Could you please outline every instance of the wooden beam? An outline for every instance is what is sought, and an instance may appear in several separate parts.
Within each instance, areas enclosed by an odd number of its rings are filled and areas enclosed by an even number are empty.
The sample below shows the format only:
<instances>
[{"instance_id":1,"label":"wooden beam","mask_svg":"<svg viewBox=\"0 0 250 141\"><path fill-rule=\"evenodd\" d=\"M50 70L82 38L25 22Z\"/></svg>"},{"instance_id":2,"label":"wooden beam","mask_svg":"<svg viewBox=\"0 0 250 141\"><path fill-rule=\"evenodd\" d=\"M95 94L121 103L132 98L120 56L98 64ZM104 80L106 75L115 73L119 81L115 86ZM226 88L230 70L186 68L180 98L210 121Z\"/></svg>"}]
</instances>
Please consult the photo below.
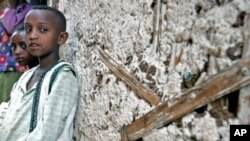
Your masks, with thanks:
<instances>
[{"instance_id":1,"label":"wooden beam","mask_svg":"<svg viewBox=\"0 0 250 141\"><path fill-rule=\"evenodd\" d=\"M140 118L136 120L131 124L125 127L123 133L126 133L127 140L135 140L142 137L147 133L154 129L161 127L174 121L179 118L180 118L196 109L209 103L227 94L240 88L250 84L250 74L249 70L250 66L250 58L246 58L241 60L230 67L221 72L216 75L210 77L208 80L201 84L191 88L182 94L183 96L175 103L172 106L168 107L168 103L167 101L157 106L156 108Z\"/></svg>"},{"instance_id":2,"label":"wooden beam","mask_svg":"<svg viewBox=\"0 0 250 141\"><path fill-rule=\"evenodd\" d=\"M136 94L141 98L150 104L156 106L160 103L160 99L158 95L152 90L149 88L145 86L140 82L125 69L113 59L105 52L101 49L98 48L97 54L98 54L100 58L107 67L113 72L115 76L119 78L133 90L135 94Z\"/></svg>"}]
</instances>

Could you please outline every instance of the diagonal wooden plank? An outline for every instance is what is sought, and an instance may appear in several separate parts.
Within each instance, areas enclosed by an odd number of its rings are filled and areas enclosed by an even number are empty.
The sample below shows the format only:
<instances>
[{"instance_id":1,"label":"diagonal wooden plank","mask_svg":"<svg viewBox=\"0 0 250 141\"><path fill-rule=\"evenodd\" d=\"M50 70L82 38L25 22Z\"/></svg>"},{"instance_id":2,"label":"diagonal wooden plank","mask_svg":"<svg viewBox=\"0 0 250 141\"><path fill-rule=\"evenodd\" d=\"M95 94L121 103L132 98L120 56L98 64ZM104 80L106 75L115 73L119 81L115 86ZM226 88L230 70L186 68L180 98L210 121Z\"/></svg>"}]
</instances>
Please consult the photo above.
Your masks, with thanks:
<instances>
[{"instance_id":1,"label":"diagonal wooden plank","mask_svg":"<svg viewBox=\"0 0 250 141\"><path fill-rule=\"evenodd\" d=\"M205 82L197 86L193 87L187 91L182 94L185 95L174 104L168 108L168 102L165 102L159 105L154 109L148 113L124 128L123 135L123 140L135 140L142 137L147 133L154 129L161 127L174 121L179 118L180 118L196 109L213 101L227 94L240 88L250 84L250 74L249 70L250 66L250 62L249 58L244 58L246 59L241 60L230 67L221 72L216 75L212 76Z\"/></svg>"},{"instance_id":2,"label":"diagonal wooden plank","mask_svg":"<svg viewBox=\"0 0 250 141\"><path fill-rule=\"evenodd\" d=\"M97 54L98 54L100 58L107 67L113 72L115 76L119 78L131 88L134 92L136 94L141 98L150 104L156 106L160 103L160 99L158 95L152 90L149 88L145 86L140 82L126 70L113 59L105 52L101 49L98 48Z\"/></svg>"}]
</instances>

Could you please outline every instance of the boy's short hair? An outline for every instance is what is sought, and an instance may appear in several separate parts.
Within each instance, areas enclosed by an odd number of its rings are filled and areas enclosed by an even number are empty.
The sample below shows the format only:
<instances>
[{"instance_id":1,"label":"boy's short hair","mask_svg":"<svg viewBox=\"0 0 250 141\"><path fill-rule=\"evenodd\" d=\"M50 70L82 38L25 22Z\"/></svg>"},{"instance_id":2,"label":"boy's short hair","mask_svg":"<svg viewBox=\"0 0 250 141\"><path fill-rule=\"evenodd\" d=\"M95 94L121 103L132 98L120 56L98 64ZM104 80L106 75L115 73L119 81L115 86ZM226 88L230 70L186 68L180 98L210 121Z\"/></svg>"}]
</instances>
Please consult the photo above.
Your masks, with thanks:
<instances>
[{"instance_id":1,"label":"boy's short hair","mask_svg":"<svg viewBox=\"0 0 250 141\"><path fill-rule=\"evenodd\" d=\"M66 31L66 25L67 27L66 23L66 19L63 13L60 11L52 7L50 7L46 5L36 5L31 9L36 10L46 10L51 12L55 14L56 17L57 15L57 17L59 21L57 21L61 24L59 24L60 26L60 30L62 31Z\"/></svg>"}]
</instances>

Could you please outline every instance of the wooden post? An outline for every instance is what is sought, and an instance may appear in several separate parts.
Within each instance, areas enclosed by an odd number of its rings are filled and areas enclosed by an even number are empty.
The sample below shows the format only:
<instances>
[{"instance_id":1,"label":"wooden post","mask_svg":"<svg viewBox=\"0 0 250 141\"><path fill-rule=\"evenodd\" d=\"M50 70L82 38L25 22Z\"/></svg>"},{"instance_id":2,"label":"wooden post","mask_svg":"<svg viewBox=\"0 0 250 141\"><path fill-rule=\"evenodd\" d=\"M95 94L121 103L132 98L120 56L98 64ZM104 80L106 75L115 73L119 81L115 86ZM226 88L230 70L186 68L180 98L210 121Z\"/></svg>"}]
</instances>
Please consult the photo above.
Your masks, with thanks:
<instances>
[{"instance_id":1,"label":"wooden post","mask_svg":"<svg viewBox=\"0 0 250 141\"><path fill-rule=\"evenodd\" d=\"M153 31L154 29L153 34L153 43L152 43L154 48L156 48L156 50L160 50L158 49L159 45L159 29L160 23L161 7L161 0L156 0L156 3L154 8L154 12L155 16L154 14L153 27Z\"/></svg>"}]
</instances>

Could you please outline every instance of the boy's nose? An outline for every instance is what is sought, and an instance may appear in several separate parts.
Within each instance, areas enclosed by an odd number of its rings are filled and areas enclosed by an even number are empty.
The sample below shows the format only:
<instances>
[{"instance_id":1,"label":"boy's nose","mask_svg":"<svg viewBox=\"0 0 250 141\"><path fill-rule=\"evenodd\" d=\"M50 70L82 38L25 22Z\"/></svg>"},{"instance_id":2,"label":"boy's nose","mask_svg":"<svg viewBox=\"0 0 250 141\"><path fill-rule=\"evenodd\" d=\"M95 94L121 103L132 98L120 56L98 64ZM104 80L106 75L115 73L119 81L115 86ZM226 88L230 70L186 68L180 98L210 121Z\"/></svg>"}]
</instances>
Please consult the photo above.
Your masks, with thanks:
<instances>
[{"instance_id":1,"label":"boy's nose","mask_svg":"<svg viewBox=\"0 0 250 141\"><path fill-rule=\"evenodd\" d=\"M29 35L29 38L32 39L37 38L37 32L36 31L32 31Z\"/></svg>"}]
</instances>

